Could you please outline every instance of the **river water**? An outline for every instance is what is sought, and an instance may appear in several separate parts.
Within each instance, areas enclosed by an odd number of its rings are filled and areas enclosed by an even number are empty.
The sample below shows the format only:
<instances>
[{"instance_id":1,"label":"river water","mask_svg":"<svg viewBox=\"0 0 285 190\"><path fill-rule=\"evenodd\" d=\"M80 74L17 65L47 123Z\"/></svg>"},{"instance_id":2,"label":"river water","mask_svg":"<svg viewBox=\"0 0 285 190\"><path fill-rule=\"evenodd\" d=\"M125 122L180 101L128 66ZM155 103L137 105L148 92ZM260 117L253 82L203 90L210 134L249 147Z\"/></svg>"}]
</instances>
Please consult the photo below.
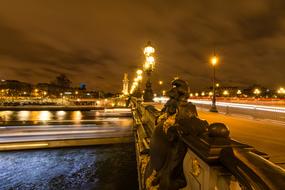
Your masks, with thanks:
<instances>
[{"instance_id":1,"label":"river water","mask_svg":"<svg viewBox=\"0 0 285 190\"><path fill-rule=\"evenodd\" d=\"M49 149L0 152L0 189L6 190L13 189L25 189L23 190L38 189L46 190L53 189L66 189L71 190L80 189L87 190L91 189L100 190L121 190L119 189L133 190L137 190L137 177L134 143L128 143L126 144L120 144L82 147ZM102 127L110 125L121 127L131 127L132 122L131 118L109 117L98 117L98 113L92 111L80 112L50 112L46 111L30 112L0 112L2 120L1 125L9 129L9 126L19 126L19 130L24 127L33 125L55 127L59 124L69 125L70 128L83 126L87 123L98 127ZM0 130L1 134L4 132Z\"/></svg>"}]
</instances>

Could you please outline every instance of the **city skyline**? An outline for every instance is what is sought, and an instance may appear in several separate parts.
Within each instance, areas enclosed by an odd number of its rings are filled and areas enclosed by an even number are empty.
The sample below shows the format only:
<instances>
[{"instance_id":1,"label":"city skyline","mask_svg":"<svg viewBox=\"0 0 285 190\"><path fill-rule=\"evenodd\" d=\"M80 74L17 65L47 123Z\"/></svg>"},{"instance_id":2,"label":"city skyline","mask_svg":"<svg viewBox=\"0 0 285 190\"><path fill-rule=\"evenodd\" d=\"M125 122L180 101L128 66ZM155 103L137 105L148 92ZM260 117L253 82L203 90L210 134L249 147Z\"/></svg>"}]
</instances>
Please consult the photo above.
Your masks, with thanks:
<instances>
[{"instance_id":1,"label":"city skyline","mask_svg":"<svg viewBox=\"0 0 285 190\"><path fill-rule=\"evenodd\" d=\"M153 76L153 81L163 80L165 85L177 75L189 82L190 87L196 89L211 86L211 67L209 60L214 48L221 60L217 66L217 80L225 85L238 86L246 86L250 84L257 84L276 89L285 84L284 71L285 49L283 44L285 40L283 34L285 30L284 19L285 15L282 10L284 3L280 0L269 1L269 0L245 2L211 1L181 1L177 2L167 1L129 1L111 2L87 1L83 3L74 1L49 2L27 1L17 1L3 2L0 11L0 53L1 79L13 79L25 82L35 83L35 81L48 82L60 73L64 73L72 80L73 84L86 83L90 89L101 89L107 91L121 91L123 73L128 73L132 79L137 69L142 67L144 58L143 48L148 40L152 41L157 51L156 56L157 61Z\"/></svg>"}]
</instances>

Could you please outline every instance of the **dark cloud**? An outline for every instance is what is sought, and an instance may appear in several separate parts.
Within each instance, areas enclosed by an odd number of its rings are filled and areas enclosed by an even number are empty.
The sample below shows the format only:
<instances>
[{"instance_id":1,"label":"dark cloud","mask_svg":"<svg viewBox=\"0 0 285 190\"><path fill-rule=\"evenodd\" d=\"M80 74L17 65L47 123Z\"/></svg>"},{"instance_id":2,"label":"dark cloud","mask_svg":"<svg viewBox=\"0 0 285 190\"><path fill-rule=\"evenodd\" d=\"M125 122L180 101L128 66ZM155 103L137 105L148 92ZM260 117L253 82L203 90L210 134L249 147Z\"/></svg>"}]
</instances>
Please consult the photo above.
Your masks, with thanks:
<instances>
[{"instance_id":1,"label":"dark cloud","mask_svg":"<svg viewBox=\"0 0 285 190\"><path fill-rule=\"evenodd\" d=\"M143 1L136 0L106 1L87 0L83 1L67 0L58 1L16 0L2 2L0 9L0 78L15 79L30 82L50 82L57 74L64 73L70 77L74 85L84 82L90 88L107 90L120 91L123 73L128 72L132 78L136 69L142 66L143 60L142 50L147 40L152 40L157 50L157 65L154 74L154 80L170 81L174 76L179 76L188 80L193 88L208 87L211 83L211 67L209 63L209 57L215 48L221 59L217 69L217 76L220 82L227 85L247 85L253 83L274 87L285 84L284 71L285 47L285 16L284 12L285 4L282 0L253 0L249 1L207 0L203 1L185 0L173 1L169 0Z\"/></svg>"}]
</instances>

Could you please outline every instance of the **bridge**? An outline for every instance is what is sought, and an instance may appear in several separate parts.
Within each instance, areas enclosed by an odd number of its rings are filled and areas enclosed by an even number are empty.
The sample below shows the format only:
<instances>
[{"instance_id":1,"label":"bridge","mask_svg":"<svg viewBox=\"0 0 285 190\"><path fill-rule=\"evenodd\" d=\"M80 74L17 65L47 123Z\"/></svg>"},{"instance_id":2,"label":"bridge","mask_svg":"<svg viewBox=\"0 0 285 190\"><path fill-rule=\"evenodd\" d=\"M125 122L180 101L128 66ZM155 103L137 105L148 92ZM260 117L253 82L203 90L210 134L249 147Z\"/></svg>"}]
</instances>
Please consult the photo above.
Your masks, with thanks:
<instances>
[{"instance_id":1,"label":"bridge","mask_svg":"<svg viewBox=\"0 0 285 190\"><path fill-rule=\"evenodd\" d=\"M256 149L251 145L242 143L231 138L229 128L223 123L214 123L210 124L205 120L200 119L194 105L188 102L183 81L175 81L177 82L170 91L170 97L161 110L157 103L146 103L137 98L133 98L132 102L136 143L139 183L140 189L199 189L203 190L218 189L248 189L252 190L275 189L284 189L285 185L285 170L281 167L268 160L269 155Z\"/></svg>"}]
</instances>

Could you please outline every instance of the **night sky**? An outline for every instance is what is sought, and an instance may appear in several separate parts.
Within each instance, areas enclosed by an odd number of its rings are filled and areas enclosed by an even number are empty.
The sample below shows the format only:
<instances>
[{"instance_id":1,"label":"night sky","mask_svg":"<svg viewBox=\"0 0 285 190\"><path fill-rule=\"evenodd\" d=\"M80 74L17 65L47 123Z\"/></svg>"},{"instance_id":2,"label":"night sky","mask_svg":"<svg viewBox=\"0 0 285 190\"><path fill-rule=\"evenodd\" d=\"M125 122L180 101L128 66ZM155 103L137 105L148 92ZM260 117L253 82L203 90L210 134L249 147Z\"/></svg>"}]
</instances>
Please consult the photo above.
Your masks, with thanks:
<instances>
[{"instance_id":1,"label":"night sky","mask_svg":"<svg viewBox=\"0 0 285 190\"><path fill-rule=\"evenodd\" d=\"M187 80L192 88L206 87L210 86L212 69L209 63L209 57L215 48L220 60L217 70L217 78L222 85L231 85L246 86L252 84L259 84L274 88L285 85L285 0L279 0L118 0L12 0L6 1L2 0L0 8L0 79L13 79L32 83L43 82L49 82L60 73L66 74L72 81L74 86L81 82L86 83L88 89L98 89L117 92L121 90L123 72L129 73L131 80L136 69L144 63L143 48L148 40L152 41L157 51L157 60L156 69L153 74L154 81L163 80L165 84L176 76Z\"/></svg>"}]
</instances>

